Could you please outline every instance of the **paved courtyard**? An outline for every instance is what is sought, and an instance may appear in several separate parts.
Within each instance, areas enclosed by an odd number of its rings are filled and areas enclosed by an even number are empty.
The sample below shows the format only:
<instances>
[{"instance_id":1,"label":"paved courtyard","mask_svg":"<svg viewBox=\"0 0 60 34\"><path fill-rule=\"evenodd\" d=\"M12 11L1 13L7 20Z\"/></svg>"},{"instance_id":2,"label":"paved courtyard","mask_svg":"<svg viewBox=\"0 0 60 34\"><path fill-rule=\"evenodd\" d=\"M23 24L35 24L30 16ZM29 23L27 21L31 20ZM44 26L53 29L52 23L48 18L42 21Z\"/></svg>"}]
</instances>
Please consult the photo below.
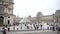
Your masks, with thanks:
<instances>
[{"instance_id":1,"label":"paved courtyard","mask_svg":"<svg viewBox=\"0 0 60 34\"><path fill-rule=\"evenodd\" d=\"M6 33L9 34L60 34L60 31L59 33L56 31L42 31L36 30L38 31L11 31ZM1 31L0 34L3 34Z\"/></svg>"}]
</instances>

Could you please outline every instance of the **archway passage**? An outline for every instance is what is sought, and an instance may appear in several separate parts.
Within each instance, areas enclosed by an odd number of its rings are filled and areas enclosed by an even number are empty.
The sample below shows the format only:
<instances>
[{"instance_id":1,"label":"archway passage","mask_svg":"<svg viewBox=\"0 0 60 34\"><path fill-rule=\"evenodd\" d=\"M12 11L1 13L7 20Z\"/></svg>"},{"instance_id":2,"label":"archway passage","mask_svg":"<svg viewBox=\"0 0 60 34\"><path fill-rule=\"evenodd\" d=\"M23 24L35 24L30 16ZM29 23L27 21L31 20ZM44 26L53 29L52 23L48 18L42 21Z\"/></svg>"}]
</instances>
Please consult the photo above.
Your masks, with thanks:
<instances>
[{"instance_id":1,"label":"archway passage","mask_svg":"<svg viewBox=\"0 0 60 34\"><path fill-rule=\"evenodd\" d=\"M4 18L3 16L0 16L0 26L4 25L3 24Z\"/></svg>"}]
</instances>

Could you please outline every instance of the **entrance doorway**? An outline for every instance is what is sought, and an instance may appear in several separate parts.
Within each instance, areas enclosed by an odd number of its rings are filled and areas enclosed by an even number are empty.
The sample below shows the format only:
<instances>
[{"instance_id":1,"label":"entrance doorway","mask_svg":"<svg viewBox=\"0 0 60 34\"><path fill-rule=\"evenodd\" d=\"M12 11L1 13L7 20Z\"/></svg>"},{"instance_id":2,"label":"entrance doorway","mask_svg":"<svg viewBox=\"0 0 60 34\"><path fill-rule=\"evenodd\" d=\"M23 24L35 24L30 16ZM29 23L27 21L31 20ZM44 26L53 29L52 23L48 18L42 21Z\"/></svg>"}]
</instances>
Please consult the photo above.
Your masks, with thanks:
<instances>
[{"instance_id":1,"label":"entrance doorway","mask_svg":"<svg viewBox=\"0 0 60 34\"><path fill-rule=\"evenodd\" d=\"M4 17L2 16L0 16L0 26L4 25L3 24Z\"/></svg>"}]
</instances>

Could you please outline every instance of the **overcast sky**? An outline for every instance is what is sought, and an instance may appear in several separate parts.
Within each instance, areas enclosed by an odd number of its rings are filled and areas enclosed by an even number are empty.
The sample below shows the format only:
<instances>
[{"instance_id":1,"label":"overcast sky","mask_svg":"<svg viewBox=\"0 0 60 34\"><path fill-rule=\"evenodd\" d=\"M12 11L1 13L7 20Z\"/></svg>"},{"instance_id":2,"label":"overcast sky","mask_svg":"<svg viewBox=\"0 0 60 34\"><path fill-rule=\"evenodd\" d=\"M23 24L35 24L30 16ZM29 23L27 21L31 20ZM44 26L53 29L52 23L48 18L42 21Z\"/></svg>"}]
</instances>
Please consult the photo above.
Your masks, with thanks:
<instances>
[{"instance_id":1,"label":"overcast sky","mask_svg":"<svg viewBox=\"0 0 60 34\"><path fill-rule=\"evenodd\" d=\"M14 0L14 4L15 2L14 7L14 14L20 17L26 17L30 15L33 17L35 17L37 13L37 12L41 12L45 15L50 15L56 12L55 11L55 10L60 9L60 0Z\"/></svg>"}]
</instances>

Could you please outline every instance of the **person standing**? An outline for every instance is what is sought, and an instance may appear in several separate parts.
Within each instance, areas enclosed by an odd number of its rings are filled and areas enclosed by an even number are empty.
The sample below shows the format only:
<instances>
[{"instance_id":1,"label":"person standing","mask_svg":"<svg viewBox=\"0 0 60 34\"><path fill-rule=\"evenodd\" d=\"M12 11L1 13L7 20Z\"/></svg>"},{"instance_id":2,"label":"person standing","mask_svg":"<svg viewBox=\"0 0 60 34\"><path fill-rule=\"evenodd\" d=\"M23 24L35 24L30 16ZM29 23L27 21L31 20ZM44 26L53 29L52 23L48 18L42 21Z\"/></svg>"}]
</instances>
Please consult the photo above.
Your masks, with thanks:
<instances>
[{"instance_id":1,"label":"person standing","mask_svg":"<svg viewBox=\"0 0 60 34\"><path fill-rule=\"evenodd\" d=\"M42 24L41 26L41 31L42 29Z\"/></svg>"}]
</instances>

